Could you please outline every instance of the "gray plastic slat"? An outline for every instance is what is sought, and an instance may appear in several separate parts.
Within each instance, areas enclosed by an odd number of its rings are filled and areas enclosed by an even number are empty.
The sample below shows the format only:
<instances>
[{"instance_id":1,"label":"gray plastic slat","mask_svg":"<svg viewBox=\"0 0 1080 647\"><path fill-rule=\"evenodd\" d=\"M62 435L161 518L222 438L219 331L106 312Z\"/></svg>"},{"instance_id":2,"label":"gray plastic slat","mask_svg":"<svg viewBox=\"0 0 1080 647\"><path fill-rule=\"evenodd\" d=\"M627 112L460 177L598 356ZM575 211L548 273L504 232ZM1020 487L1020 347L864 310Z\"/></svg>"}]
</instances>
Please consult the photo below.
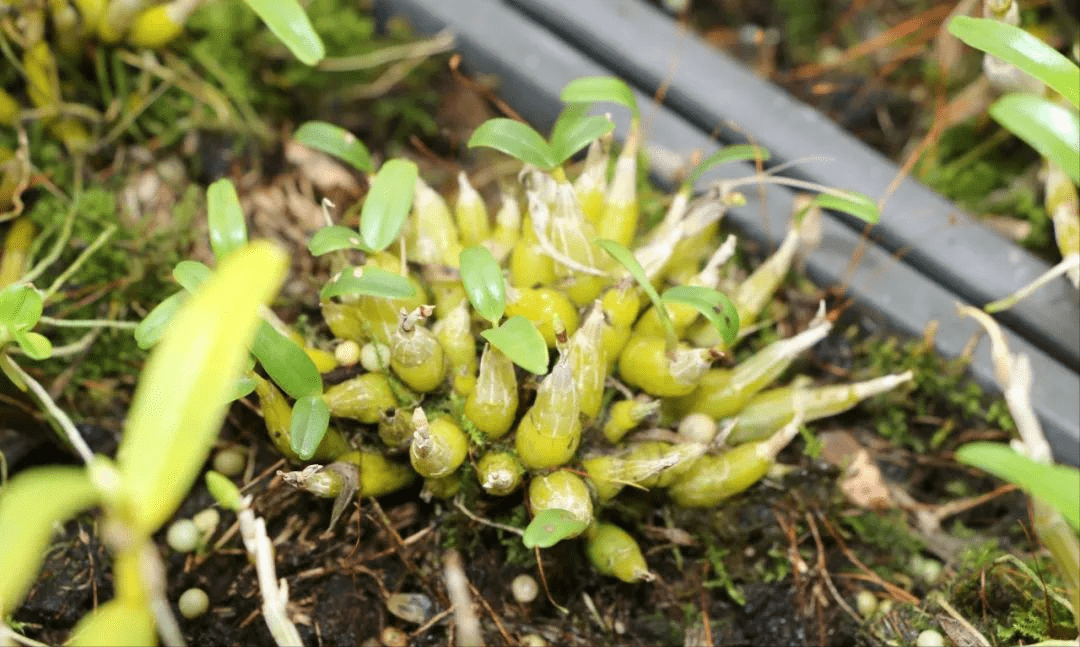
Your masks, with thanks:
<instances>
[{"instance_id":1,"label":"gray plastic slat","mask_svg":"<svg viewBox=\"0 0 1080 647\"><path fill-rule=\"evenodd\" d=\"M390 12L408 17L419 31L430 33L449 27L457 37L457 46L471 72L499 75L501 96L526 118L544 127L551 124L561 105L557 97L566 82L584 75L611 74L558 38L500 3L489 0L383 0L376 6L383 15ZM958 297L881 249L868 246L847 293L876 314L879 321L911 335L919 335L930 320L940 321L936 349L947 357L957 357L976 328L972 321L959 319L954 311ZM1010 331L1005 330L1011 350L1030 356L1036 384L1031 400L1059 460L1080 466L1080 377ZM652 106L649 98L639 94L644 121L649 124L648 143L652 160L665 160L697 150L709 153L717 147L705 134L666 108ZM791 193L782 187L765 187L765 201L759 204L757 189L745 191L752 203L730 211L726 219L748 237L775 246L786 230L791 210ZM835 285L846 277L849 261L860 240L858 234L838 222L826 221L820 247L806 260L809 278L822 285ZM993 387L993 372L986 343L982 343L973 360L972 372L979 381ZM744 176L751 170L747 166L727 165L708 175L703 181Z\"/></svg>"},{"instance_id":2,"label":"gray plastic slat","mask_svg":"<svg viewBox=\"0 0 1080 647\"><path fill-rule=\"evenodd\" d=\"M825 155L833 159L802 164L785 173L831 186L855 189L878 199L899 172L896 166L822 115L686 31L653 6L639 0L507 0L648 94L666 81L665 103L707 133L720 126L735 124L771 152L774 163ZM981 305L1011 293L1048 269L1048 265L967 216L956 206L914 180L906 179L885 205L882 221L872 235L891 251L906 250L903 260L969 301ZM1062 277L1000 316L1000 320L1074 369L1080 371L1080 294ZM724 141L744 141L744 137L727 126L720 131Z\"/></svg>"}]
</instances>

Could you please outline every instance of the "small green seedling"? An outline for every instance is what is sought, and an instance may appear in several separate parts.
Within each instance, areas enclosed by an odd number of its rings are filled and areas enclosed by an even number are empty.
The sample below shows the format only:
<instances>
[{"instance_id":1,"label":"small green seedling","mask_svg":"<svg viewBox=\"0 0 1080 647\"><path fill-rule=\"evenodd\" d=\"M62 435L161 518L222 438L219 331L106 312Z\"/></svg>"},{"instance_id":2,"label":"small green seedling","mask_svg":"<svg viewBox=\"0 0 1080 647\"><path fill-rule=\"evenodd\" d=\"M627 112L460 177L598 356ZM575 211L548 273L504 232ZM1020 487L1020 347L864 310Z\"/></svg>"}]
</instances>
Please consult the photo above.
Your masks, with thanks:
<instances>
[{"instance_id":1,"label":"small green seedling","mask_svg":"<svg viewBox=\"0 0 1080 647\"><path fill-rule=\"evenodd\" d=\"M260 322L260 311L274 296L283 280L288 260L283 251L266 243L254 243L233 250L214 274L187 299L167 328L147 362L134 396L115 464L103 457L95 457L85 469L66 467L33 468L18 474L0 492L0 591L0 617L8 617L22 600L42 563L53 528L80 511L99 503L104 508L106 525L117 528L124 541L113 543L115 597L79 623L73 634L72 644L152 644L155 640L155 622L164 633L174 625L167 611L162 581L156 571L162 567L151 537L173 514L204 465L228 406L227 392L245 366L248 347ZM174 643L178 638L169 633L167 640Z\"/></svg>"}]
</instances>

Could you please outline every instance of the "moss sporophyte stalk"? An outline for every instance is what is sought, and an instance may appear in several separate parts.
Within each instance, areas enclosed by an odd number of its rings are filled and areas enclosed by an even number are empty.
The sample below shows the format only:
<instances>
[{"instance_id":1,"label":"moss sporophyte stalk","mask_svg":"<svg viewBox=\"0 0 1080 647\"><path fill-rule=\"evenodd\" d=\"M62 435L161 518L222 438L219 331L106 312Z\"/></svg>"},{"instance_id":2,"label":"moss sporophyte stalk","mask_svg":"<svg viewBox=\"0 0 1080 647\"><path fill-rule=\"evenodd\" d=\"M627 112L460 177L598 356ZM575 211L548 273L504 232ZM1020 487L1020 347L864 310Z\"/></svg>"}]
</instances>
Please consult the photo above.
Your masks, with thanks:
<instances>
[{"instance_id":1,"label":"moss sporophyte stalk","mask_svg":"<svg viewBox=\"0 0 1080 647\"><path fill-rule=\"evenodd\" d=\"M456 180L456 199L448 201L416 174L410 161L387 162L374 176L358 231L332 226L315 234L311 247L315 254L335 254L340 268L348 250L363 264L341 270L322 293L321 310L334 338L314 345L335 348L353 376L321 391L331 421L311 465L285 476L288 481L320 496L335 497L335 521L351 496L377 496L422 478L424 497L451 497L469 491L500 498L522 490L534 520L525 533L526 547L543 547L581 535L590 560L600 572L631 582L653 578L631 533L601 520L610 501L635 489L666 489L675 505L713 506L747 489L762 478L802 424L850 408L863 399L906 382L910 374L815 387L796 377L788 386L774 384L798 356L830 333L824 311L797 335L766 345L739 363L731 362L733 346L761 316L805 240L795 223L778 250L742 282L726 266L736 249L733 236L717 245L724 210L741 199L725 186L694 199L689 182L678 189L660 226L639 233L636 159L641 123L622 82L597 77L572 83L563 98L570 103L549 141L519 122L494 120L479 127L469 145L492 147L526 162L517 180L499 185L499 205L490 209L463 173ZM255 383L271 439L292 463L301 463L288 442L290 404L272 382L255 375ZM634 116L629 139L608 178L611 121L588 115L581 105L604 98L626 103ZM760 149L745 147L712 157L712 163L765 157ZM571 182L562 163L588 145L584 170ZM340 429L357 427L363 430L347 439ZM403 177L407 183L389 184L386 177Z\"/></svg>"}]
</instances>

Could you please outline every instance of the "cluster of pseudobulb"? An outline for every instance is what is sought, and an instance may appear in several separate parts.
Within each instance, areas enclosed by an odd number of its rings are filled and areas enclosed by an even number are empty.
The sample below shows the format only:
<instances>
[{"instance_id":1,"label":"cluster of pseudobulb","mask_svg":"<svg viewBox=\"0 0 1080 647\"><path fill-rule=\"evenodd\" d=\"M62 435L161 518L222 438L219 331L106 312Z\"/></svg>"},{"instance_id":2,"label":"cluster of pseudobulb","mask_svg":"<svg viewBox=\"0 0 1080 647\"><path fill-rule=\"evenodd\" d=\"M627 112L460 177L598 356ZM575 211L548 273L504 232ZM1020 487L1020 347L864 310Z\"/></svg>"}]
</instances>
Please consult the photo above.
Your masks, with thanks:
<instances>
[{"instance_id":1,"label":"cluster of pseudobulb","mask_svg":"<svg viewBox=\"0 0 1080 647\"><path fill-rule=\"evenodd\" d=\"M325 321L337 339L337 362L358 363L364 372L326 389L323 396L332 416L361 422L372 430L351 443L333 424L317 450L314 465L285 475L288 481L317 495L336 498L335 520L353 495L380 496L422 477L425 496L454 497L462 486L463 474L474 475L488 496L507 496L522 488L533 517L553 509L570 522L558 536L531 540L541 546L582 534L590 560L600 572L631 582L652 577L631 534L597 518L603 506L627 486L665 489L674 505L711 507L758 482L803 423L835 414L910 379L910 374L890 375L863 382L814 387L798 379L786 386L772 385L798 355L829 334L830 324L821 313L799 334L767 345L732 367L716 361L730 349L716 327L694 307L683 303L666 303L667 323L638 283L595 242L602 238L632 249L642 272L654 286L694 284L727 293L736 309L743 334L752 328L787 272L800 245L800 227L793 226L775 253L741 282L728 267L735 239L714 246L724 209L739 196L720 193L692 201L688 186L677 192L663 221L637 241L636 147L628 144L617 160L609 181L606 146L594 141L580 175L571 183L561 171L523 170L519 186L502 190L501 205L494 219L463 173L454 206L418 179L412 213L401 234L405 259L386 251L369 254L366 263L409 277L417 293L406 299L360 296L321 303ZM551 353L546 374L532 377L478 333L491 325L473 311L459 272L462 249L486 246L507 276L505 316L522 315L533 322ZM289 445L289 404L270 382L259 380L257 389L270 435L284 454L296 458Z\"/></svg>"}]
</instances>

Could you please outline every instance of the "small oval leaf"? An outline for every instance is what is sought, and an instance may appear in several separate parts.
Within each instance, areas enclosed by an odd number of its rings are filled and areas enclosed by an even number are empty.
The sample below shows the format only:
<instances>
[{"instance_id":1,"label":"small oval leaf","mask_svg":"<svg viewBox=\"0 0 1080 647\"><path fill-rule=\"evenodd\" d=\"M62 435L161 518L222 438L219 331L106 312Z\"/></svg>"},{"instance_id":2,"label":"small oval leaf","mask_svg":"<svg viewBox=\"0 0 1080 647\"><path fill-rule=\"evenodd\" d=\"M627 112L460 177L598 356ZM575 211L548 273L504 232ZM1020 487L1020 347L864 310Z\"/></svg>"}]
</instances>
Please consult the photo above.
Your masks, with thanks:
<instances>
[{"instance_id":1,"label":"small oval leaf","mask_svg":"<svg viewBox=\"0 0 1080 647\"><path fill-rule=\"evenodd\" d=\"M247 243L247 231L244 216L235 187L229 179L220 179L211 184L207 189L207 207L210 242L216 259L220 260L233 251Z\"/></svg>"},{"instance_id":2,"label":"small oval leaf","mask_svg":"<svg viewBox=\"0 0 1080 647\"><path fill-rule=\"evenodd\" d=\"M373 181L362 208L360 224L360 232L362 239L372 250L381 251L390 245L398 236L412 207L418 170L416 164L408 160L392 159L383 164Z\"/></svg>"},{"instance_id":3,"label":"small oval leaf","mask_svg":"<svg viewBox=\"0 0 1080 647\"><path fill-rule=\"evenodd\" d=\"M989 109L990 116L1011 132L1031 146L1043 156L1058 165L1070 178L1074 184L1080 184L1080 114L1043 97L1027 94L1009 94L997 100Z\"/></svg>"},{"instance_id":4,"label":"small oval leaf","mask_svg":"<svg viewBox=\"0 0 1080 647\"><path fill-rule=\"evenodd\" d=\"M505 284L501 268L489 250L483 246L474 246L462 250L459 255L459 264L462 281L470 303L476 311L495 326L503 314L506 304Z\"/></svg>"},{"instance_id":5,"label":"small oval leaf","mask_svg":"<svg viewBox=\"0 0 1080 647\"><path fill-rule=\"evenodd\" d=\"M293 407L290 428L290 439L291 447L302 460L309 460L313 455L327 432L329 420L329 409L321 394L305 396L297 400Z\"/></svg>"},{"instance_id":6,"label":"small oval leaf","mask_svg":"<svg viewBox=\"0 0 1080 647\"><path fill-rule=\"evenodd\" d=\"M552 132L550 146L554 157L557 163L561 164L600 137L612 131L615 125L610 118L600 115L585 115L587 108L584 104L571 104L565 109L558 119Z\"/></svg>"},{"instance_id":7,"label":"small oval leaf","mask_svg":"<svg viewBox=\"0 0 1080 647\"><path fill-rule=\"evenodd\" d=\"M586 103L599 102L610 102L619 104L629 108L633 121L640 121L640 113L636 99L630 87L623 80L613 77L599 76L577 78L565 86L560 95L560 99L564 102L582 102Z\"/></svg>"},{"instance_id":8,"label":"small oval leaf","mask_svg":"<svg viewBox=\"0 0 1080 647\"><path fill-rule=\"evenodd\" d=\"M30 358L36 360L41 360L50 358L52 350L52 344L47 338L40 334L32 331L18 330L13 332L13 336L20 349Z\"/></svg>"},{"instance_id":9,"label":"small oval leaf","mask_svg":"<svg viewBox=\"0 0 1080 647\"><path fill-rule=\"evenodd\" d=\"M735 343L739 327L739 319L736 307L726 295L708 287L700 286L685 285L673 287L665 291L661 297L664 301L677 302L689 305L696 309L711 322L729 347Z\"/></svg>"},{"instance_id":10,"label":"small oval leaf","mask_svg":"<svg viewBox=\"0 0 1080 647\"><path fill-rule=\"evenodd\" d=\"M372 265L365 265L344 270L327 282L320 291L320 297L325 300L335 296L354 295L363 295L390 298L408 298L415 295L415 288L408 278L382 269Z\"/></svg>"},{"instance_id":11,"label":"small oval leaf","mask_svg":"<svg viewBox=\"0 0 1080 647\"><path fill-rule=\"evenodd\" d=\"M145 350L153 346L163 335L167 325L174 315L181 307L188 293L183 290L170 296L153 308L147 315L136 327L134 331L135 339L139 348Z\"/></svg>"},{"instance_id":12,"label":"small oval leaf","mask_svg":"<svg viewBox=\"0 0 1080 647\"><path fill-rule=\"evenodd\" d=\"M370 173L373 167L370 155L365 145L348 130L327 122L317 121L303 123L293 136L295 140L309 147L334 156L350 164L359 170Z\"/></svg>"},{"instance_id":13,"label":"small oval leaf","mask_svg":"<svg viewBox=\"0 0 1080 647\"><path fill-rule=\"evenodd\" d=\"M238 511L241 507L241 501L242 497L240 492L236 485L226 476L214 470L208 470L205 476L205 483L209 492L216 502L224 509L232 511Z\"/></svg>"},{"instance_id":14,"label":"small oval leaf","mask_svg":"<svg viewBox=\"0 0 1080 647\"><path fill-rule=\"evenodd\" d=\"M822 208L846 213L871 224L879 223L881 215L876 203L867 195L852 191L838 191L831 193L820 193L813 198L810 206L818 206Z\"/></svg>"},{"instance_id":15,"label":"small oval leaf","mask_svg":"<svg viewBox=\"0 0 1080 647\"><path fill-rule=\"evenodd\" d=\"M547 372L549 359L547 344L534 323L523 315L514 315L497 327L483 331L480 334L493 346L499 350L519 366L534 374L541 375Z\"/></svg>"},{"instance_id":16,"label":"small oval leaf","mask_svg":"<svg viewBox=\"0 0 1080 647\"><path fill-rule=\"evenodd\" d=\"M714 167L731 162L757 160L766 161L770 159L770 154L765 148L744 144L722 147L704 160L689 174L687 181L691 186L695 184L705 172Z\"/></svg>"},{"instance_id":17,"label":"small oval leaf","mask_svg":"<svg viewBox=\"0 0 1080 647\"><path fill-rule=\"evenodd\" d=\"M327 226L316 231L309 242L308 249L312 255L318 256L343 249L356 249L366 251L374 251L364 244L359 233L355 230L341 226Z\"/></svg>"},{"instance_id":18,"label":"small oval leaf","mask_svg":"<svg viewBox=\"0 0 1080 647\"><path fill-rule=\"evenodd\" d=\"M173 271L173 277L186 291L194 293L212 275L212 271L204 264L198 261L184 260L178 263Z\"/></svg>"},{"instance_id":19,"label":"small oval leaf","mask_svg":"<svg viewBox=\"0 0 1080 647\"><path fill-rule=\"evenodd\" d=\"M315 65L325 57L325 47L299 2L295 0L245 0L246 4L258 15L271 31L275 34L297 59L309 66Z\"/></svg>"},{"instance_id":20,"label":"small oval leaf","mask_svg":"<svg viewBox=\"0 0 1080 647\"><path fill-rule=\"evenodd\" d=\"M538 132L526 124L507 118L494 118L486 121L475 130L468 143L468 148L481 147L490 147L544 170L550 170L559 165L549 145Z\"/></svg>"},{"instance_id":21,"label":"small oval leaf","mask_svg":"<svg viewBox=\"0 0 1080 647\"><path fill-rule=\"evenodd\" d=\"M312 395L321 395L323 388L322 380L317 368L312 361L300 346L280 333L264 321L258 327L252 347L252 352L274 382L293 398L298 399Z\"/></svg>"},{"instance_id":22,"label":"small oval leaf","mask_svg":"<svg viewBox=\"0 0 1080 647\"><path fill-rule=\"evenodd\" d=\"M527 548L549 548L564 539L579 535L589 523L575 517L570 511L554 508L550 508L538 512L524 531L523 542Z\"/></svg>"}]
</instances>

